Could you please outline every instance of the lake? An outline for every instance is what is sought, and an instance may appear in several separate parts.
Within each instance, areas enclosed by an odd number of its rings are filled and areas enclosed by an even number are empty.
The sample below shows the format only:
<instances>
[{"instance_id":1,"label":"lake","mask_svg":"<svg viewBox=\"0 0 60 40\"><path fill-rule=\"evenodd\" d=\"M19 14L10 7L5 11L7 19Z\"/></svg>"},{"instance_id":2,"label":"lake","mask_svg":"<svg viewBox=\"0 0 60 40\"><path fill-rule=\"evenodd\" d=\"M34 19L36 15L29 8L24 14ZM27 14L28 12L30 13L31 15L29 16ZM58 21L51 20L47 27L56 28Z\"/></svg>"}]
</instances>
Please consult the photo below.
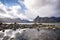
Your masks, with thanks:
<instances>
[{"instance_id":1,"label":"lake","mask_svg":"<svg viewBox=\"0 0 60 40\"><path fill-rule=\"evenodd\" d=\"M40 23L46 25L51 25L60 26L60 23ZM19 24L29 24L30 25L35 23L16 23ZM15 24L13 23L2 23L5 24ZM39 24L38 22L37 24Z\"/></svg>"}]
</instances>

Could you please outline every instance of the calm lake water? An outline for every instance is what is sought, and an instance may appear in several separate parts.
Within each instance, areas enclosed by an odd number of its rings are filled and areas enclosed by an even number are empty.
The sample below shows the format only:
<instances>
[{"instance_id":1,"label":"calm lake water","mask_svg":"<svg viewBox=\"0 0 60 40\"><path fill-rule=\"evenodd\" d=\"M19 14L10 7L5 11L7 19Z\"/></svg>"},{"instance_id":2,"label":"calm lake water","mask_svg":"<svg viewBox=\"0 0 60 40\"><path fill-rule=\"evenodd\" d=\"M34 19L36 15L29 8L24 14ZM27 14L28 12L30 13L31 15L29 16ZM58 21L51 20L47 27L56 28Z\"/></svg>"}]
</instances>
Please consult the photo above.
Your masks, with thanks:
<instances>
[{"instance_id":1,"label":"calm lake water","mask_svg":"<svg viewBox=\"0 0 60 40\"><path fill-rule=\"evenodd\" d=\"M47 25L51 25L60 26L60 23L43 23L41 24Z\"/></svg>"},{"instance_id":2,"label":"calm lake water","mask_svg":"<svg viewBox=\"0 0 60 40\"><path fill-rule=\"evenodd\" d=\"M46 25L51 25L60 26L60 23L40 23ZM30 25L35 23L16 23L19 24L29 24ZM6 24L15 24L13 23L3 23ZM39 24L39 23L38 22L38 24Z\"/></svg>"}]
</instances>

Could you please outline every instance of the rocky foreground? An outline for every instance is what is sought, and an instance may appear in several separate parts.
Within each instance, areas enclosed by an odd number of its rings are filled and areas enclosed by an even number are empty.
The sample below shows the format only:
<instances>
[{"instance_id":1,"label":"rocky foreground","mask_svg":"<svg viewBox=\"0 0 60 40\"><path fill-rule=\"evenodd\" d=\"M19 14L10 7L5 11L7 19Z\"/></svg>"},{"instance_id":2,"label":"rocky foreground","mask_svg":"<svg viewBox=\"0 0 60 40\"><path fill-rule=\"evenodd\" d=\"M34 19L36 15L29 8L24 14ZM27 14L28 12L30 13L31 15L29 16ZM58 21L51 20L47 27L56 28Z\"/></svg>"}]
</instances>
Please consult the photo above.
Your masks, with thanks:
<instances>
[{"instance_id":1,"label":"rocky foreground","mask_svg":"<svg viewBox=\"0 0 60 40\"><path fill-rule=\"evenodd\" d=\"M38 29L34 28L30 29L28 28L22 29L20 28L15 30L9 29L5 30L4 32L0 31L0 40L60 40L60 29L52 29L40 28Z\"/></svg>"},{"instance_id":2,"label":"rocky foreground","mask_svg":"<svg viewBox=\"0 0 60 40\"><path fill-rule=\"evenodd\" d=\"M60 26L50 25L45 25L40 23L36 24L38 23L30 24L19 24L15 22L16 23L10 24L6 24L0 23L0 30L12 29L15 30L19 28L23 28L21 29L26 28L31 28L29 29L34 28L39 28L44 27L50 29L60 29Z\"/></svg>"},{"instance_id":3,"label":"rocky foreground","mask_svg":"<svg viewBox=\"0 0 60 40\"><path fill-rule=\"evenodd\" d=\"M0 40L60 40L60 27L56 27L55 25L48 25L38 24L26 25L16 24L18 23L10 24L4 24L0 23Z\"/></svg>"}]
</instances>

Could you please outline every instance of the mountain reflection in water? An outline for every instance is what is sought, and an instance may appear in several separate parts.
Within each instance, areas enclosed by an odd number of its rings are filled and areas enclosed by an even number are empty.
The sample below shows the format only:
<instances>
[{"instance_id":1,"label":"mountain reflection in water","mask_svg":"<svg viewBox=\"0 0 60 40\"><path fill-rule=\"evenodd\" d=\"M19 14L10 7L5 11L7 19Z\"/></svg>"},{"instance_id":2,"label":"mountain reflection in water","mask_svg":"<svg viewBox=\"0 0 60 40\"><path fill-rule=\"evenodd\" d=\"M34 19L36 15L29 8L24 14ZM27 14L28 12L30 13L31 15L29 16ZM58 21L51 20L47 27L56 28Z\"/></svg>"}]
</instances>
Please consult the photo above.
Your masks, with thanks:
<instances>
[{"instance_id":1,"label":"mountain reflection in water","mask_svg":"<svg viewBox=\"0 0 60 40\"><path fill-rule=\"evenodd\" d=\"M59 35L58 37L59 34L60 30L58 30L56 31L57 30L53 31L55 30L49 29L39 28L39 32L38 30L33 28L33 29L26 28L24 29L17 29L16 31L11 29L4 30L6 31L4 32L0 31L0 40L60 40L57 38L59 37L60 37Z\"/></svg>"}]
</instances>

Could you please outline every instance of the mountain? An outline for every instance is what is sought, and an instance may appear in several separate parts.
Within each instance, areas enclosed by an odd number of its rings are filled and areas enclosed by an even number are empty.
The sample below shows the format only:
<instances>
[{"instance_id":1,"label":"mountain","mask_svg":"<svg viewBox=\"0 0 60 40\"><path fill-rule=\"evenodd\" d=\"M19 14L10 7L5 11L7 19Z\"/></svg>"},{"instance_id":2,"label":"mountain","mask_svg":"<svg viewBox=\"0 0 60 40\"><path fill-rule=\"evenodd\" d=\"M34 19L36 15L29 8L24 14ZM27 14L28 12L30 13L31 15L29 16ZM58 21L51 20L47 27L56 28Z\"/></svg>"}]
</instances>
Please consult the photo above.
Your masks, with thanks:
<instances>
[{"instance_id":1,"label":"mountain","mask_svg":"<svg viewBox=\"0 0 60 40\"><path fill-rule=\"evenodd\" d=\"M22 20L19 18L13 18L15 19L7 18L0 18L0 22L2 22L6 23L4 22L9 23L15 23L13 22L22 23L29 23L31 21L26 20Z\"/></svg>"},{"instance_id":2,"label":"mountain","mask_svg":"<svg viewBox=\"0 0 60 40\"><path fill-rule=\"evenodd\" d=\"M34 22L41 23L51 23L56 22L60 22L60 17L41 17L37 16L34 20Z\"/></svg>"}]
</instances>

